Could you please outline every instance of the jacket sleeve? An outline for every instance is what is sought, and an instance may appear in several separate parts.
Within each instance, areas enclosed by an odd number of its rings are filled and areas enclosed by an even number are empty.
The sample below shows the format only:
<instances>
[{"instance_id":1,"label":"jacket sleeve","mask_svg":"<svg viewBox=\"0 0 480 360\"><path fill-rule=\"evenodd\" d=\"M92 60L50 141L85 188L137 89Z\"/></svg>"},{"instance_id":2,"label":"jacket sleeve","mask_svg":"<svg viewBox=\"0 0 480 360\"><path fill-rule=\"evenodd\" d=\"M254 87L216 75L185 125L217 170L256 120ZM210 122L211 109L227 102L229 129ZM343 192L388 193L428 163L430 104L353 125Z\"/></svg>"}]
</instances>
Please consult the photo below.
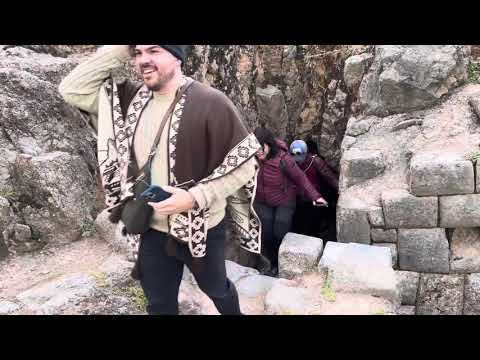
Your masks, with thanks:
<instances>
[{"instance_id":1,"label":"jacket sleeve","mask_svg":"<svg viewBox=\"0 0 480 360\"><path fill-rule=\"evenodd\" d=\"M294 159L293 159L288 155L283 158L286 164L286 170L289 177L295 184L300 190L304 190L306 196L312 201L314 201L322 197L322 196L315 188L311 183L303 171L299 168Z\"/></svg>"},{"instance_id":2,"label":"jacket sleeve","mask_svg":"<svg viewBox=\"0 0 480 360\"><path fill-rule=\"evenodd\" d=\"M128 49L128 45L110 45L101 48L91 57L79 65L63 80L59 86L59 91L64 100L69 104L94 116L98 116L99 96L100 89L106 79L110 77L112 70L123 65L129 57ZM98 124L94 124L96 129Z\"/></svg>"},{"instance_id":3,"label":"jacket sleeve","mask_svg":"<svg viewBox=\"0 0 480 360\"><path fill-rule=\"evenodd\" d=\"M336 175L325 161L319 157L315 157L314 165L318 174L330 185L338 192L338 180Z\"/></svg>"},{"instance_id":4,"label":"jacket sleeve","mask_svg":"<svg viewBox=\"0 0 480 360\"><path fill-rule=\"evenodd\" d=\"M232 195L245 185L247 182L255 176L256 162L256 158L252 158L240 166L229 174L225 176L206 183L199 184L189 190L195 199L200 209L211 206L212 203L218 200L227 198Z\"/></svg>"}]
</instances>

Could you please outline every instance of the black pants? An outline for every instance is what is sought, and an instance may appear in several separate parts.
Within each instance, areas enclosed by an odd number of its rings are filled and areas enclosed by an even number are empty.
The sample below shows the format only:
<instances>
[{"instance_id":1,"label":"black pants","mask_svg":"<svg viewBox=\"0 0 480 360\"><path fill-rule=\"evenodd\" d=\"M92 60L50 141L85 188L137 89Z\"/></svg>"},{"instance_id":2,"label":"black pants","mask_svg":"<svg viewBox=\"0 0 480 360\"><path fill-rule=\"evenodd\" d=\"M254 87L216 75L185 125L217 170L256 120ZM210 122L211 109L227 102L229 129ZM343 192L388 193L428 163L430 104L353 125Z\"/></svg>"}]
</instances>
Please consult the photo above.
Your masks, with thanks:
<instances>
[{"instance_id":1,"label":"black pants","mask_svg":"<svg viewBox=\"0 0 480 360\"><path fill-rule=\"evenodd\" d=\"M183 276L184 264L188 267L194 276L200 288L214 303L218 311L223 315L241 315L238 295L234 285L226 276L225 255L226 226L224 221L208 232L207 253L204 258L195 260L201 262L201 266L192 266L192 257L187 246L182 244L177 247L177 257L168 256L166 248L167 235L152 229L143 235L139 254L139 266L141 277L140 281L148 302L147 311L149 315L178 315L179 311L178 297L180 284Z\"/></svg>"},{"instance_id":2,"label":"black pants","mask_svg":"<svg viewBox=\"0 0 480 360\"><path fill-rule=\"evenodd\" d=\"M278 267L278 256L280 247L283 239L290 230L292 225L292 219L296 209L295 201L293 201L288 205L284 206L270 207L265 204L259 203L255 203L255 210L262 223L262 238L263 246L262 251L271 263L272 268Z\"/></svg>"}]
</instances>

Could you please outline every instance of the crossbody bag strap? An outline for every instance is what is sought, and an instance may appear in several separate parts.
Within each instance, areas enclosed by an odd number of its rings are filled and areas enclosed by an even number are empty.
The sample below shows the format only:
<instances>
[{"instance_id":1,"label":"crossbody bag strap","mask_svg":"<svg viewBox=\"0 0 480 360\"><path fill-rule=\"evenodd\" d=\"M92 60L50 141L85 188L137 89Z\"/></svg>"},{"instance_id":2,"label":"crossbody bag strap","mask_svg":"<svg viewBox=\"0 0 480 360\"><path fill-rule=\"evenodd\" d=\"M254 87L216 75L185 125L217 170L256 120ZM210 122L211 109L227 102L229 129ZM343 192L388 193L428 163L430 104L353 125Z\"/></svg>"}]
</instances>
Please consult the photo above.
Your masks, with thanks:
<instances>
[{"instance_id":1,"label":"crossbody bag strap","mask_svg":"<svg viewBox=\"0 0 480 360\"><path fill-rule=\"evenodd\" d=\"M147 170L150 172L151 166L152 161L156 154L157 150L163 131L177 104L188 89L194 82L193 80L187 78L187 82L177 93L177 95L165 114L160 125L158 132L153 144L147 161L140 171L139 175L145 174Z\"/></svg>"}]
</instances>

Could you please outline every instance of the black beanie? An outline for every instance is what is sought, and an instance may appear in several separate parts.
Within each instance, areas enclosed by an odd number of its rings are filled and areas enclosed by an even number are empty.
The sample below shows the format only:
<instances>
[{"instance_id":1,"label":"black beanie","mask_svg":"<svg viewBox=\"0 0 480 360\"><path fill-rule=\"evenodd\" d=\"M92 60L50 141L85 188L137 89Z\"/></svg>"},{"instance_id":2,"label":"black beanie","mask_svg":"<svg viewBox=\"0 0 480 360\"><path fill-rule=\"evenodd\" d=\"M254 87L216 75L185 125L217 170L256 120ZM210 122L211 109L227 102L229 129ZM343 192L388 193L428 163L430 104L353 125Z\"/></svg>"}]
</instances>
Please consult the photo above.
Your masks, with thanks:
<instances>
[{"instance_id":1,"label":"black beanie","mask_svg":"<svg viewBox=\"0 0 480 360\"><path fill-rule=\"evenodd\" d=\"M186 51L187 45L158 45L160 46L171 53L172 54L177 58L183 62L185 61Z\"/></svg>"}]
</instances>

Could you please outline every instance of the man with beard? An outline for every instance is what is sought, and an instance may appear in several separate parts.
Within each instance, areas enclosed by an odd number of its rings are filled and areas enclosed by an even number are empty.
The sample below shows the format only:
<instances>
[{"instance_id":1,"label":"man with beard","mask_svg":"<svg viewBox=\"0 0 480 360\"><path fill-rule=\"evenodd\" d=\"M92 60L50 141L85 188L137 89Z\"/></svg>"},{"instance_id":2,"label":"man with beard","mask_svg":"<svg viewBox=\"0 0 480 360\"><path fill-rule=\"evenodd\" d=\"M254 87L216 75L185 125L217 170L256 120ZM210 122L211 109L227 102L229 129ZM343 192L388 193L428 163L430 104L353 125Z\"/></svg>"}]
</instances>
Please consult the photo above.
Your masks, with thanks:
<instances>
[{"instance_id":1,"label":"man with beard","mask_svg":"<svg viewBox=\"0 0 480 360\"><path fill-rule=\"evenodd\" d=\"M247 131L234 104L222 93L184 76L182 72L182 64L185 60L186 45L110 45L102 48L88 60L78 66L60 85L60 92L68 103L94 116L93 124L99 132L98 149L100 168L108 208L112 210L131 196L132 177L128 170L133 162L137 170L150 163L152 185L159 186L173 195L165 201L150 204L154 209L149 231L138 236L129 236L136 260L136 276L140 281L148 301L148 314L179 314L178 296L184 265L190 268L199 286L211 299L221 314L241 314L238 296L233 283L226 278L225 259L226 223L225 218L227 205L237 208L237 228L241 229L241 247L253 253L260 253L260 225L253 208L252 189L255 183L257 164L254 155L260 147L254 136ZM122 66L131 56L144 84L129 80L116 84L110 76L113 70Z\"/></svg>"}]
</instances>

